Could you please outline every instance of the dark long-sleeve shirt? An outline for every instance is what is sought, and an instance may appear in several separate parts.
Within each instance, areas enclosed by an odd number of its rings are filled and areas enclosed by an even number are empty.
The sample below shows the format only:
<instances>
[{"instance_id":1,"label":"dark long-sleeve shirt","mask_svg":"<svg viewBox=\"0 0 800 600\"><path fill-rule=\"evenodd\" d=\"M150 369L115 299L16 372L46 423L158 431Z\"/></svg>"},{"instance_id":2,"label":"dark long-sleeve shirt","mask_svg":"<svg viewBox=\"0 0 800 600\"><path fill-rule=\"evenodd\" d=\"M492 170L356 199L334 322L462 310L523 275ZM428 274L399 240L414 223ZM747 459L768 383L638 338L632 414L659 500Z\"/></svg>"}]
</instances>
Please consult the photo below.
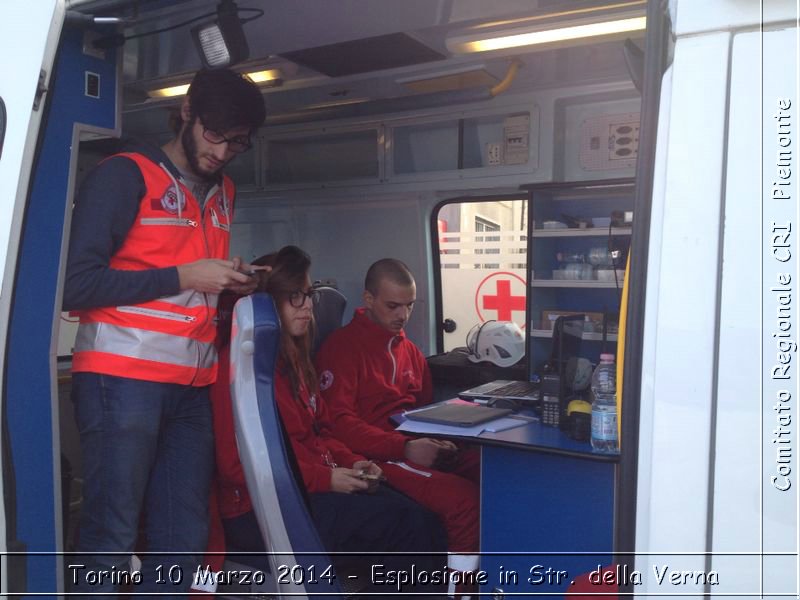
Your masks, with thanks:
<instances>
[{"instance_id":1,"label":"dark long-sleeve shirt","mask_svg":"<svg viewBox=\"0 0 800 600\"><path fill-rule=\"evenodd\" d=\"M136 218L146 187L142 174L134 162L126 157L114 156L100 163L87 177L79 191L73 212L63 300L63 310L75 310L99 307L136 304L180 292L177 267L134 271L126 271L109 268L110 259L123 244ZM158 164L164 164L177 179L180 175L177 169L159 148L140 145L126 150L143 154Z\"/></svg>"}]
</instances>

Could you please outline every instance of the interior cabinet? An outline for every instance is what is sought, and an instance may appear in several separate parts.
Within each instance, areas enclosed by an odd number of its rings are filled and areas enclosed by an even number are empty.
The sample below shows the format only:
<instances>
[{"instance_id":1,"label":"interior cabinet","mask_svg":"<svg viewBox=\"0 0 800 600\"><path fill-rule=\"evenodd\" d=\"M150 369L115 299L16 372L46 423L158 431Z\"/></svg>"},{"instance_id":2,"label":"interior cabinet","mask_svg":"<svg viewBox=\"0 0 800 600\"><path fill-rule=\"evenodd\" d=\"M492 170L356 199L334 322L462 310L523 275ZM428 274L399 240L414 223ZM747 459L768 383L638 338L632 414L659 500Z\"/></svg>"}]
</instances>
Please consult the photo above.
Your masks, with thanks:
<instances>
[{"instance_id":1,"label":"interior cabinet","mask_svg":"<svg viewBox=\"0 0 800 600\"><path fill-rule=\"evenodd\" d=\"M264 151L265 172L264 185L274 185L321 184L332 182L358 181L377 183L381 176L382 127L375 125L362 128L319 128L311 130L265 136Z\"/></svg>"},{"instance_id":2,"label":"interior cabinet","mask_svg":"<svg viewBox=\"0 0 800 600\"><path fill-rule=\"evenodd\" d=\"M528 351L530 374L540 374L551 353L554 321L560 315L584 313L585 317L580 355L596 364L602 351L615 353L625 265L631 239L633 213L634 187L632 180L616 180L603 182L550 184L529 187L531 216L528 227Z\"/></svg>"},{"instance_id":3,"label":"interior cabinet","mask_svg":"<svg viewBox=\"0 0 800 600\"><path fill-rule=\"evenodd\" d=\"M482 175L494 175L527 172L538 167L538 107L529 105L524 110L511 112L505 109L487 114L466 113L450 114L444 119L440 116L394 123L389 128L390 141L387 147L389 177L405 177L439 173Z\"/></svg>"}]
</instances>

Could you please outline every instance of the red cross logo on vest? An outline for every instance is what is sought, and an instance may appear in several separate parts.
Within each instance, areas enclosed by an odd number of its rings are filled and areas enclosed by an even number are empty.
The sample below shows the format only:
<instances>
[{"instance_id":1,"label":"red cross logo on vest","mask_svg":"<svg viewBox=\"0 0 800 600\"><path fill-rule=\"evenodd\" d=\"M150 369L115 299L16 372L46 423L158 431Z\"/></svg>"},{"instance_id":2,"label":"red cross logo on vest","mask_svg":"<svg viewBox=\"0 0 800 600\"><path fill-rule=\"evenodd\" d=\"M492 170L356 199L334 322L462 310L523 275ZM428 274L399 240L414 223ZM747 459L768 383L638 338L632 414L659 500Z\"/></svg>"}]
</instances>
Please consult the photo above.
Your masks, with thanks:
<instances>
[{"instance_id":1,"label":"red cross logo on vest","mask_svg":"<svg viewBox=\"0 0 800 600\"><path fill-rule=\"evenodd\" d=\"M526 284L524 279L514 273L506 272L495 272L483 279L478 286L475 298L475 308L481 322L492 319L500 321L514 321L513 312L520 312L524 314L526 307ZM524 317L520 321L524 322Z\"/></svg>"}]
</instances>

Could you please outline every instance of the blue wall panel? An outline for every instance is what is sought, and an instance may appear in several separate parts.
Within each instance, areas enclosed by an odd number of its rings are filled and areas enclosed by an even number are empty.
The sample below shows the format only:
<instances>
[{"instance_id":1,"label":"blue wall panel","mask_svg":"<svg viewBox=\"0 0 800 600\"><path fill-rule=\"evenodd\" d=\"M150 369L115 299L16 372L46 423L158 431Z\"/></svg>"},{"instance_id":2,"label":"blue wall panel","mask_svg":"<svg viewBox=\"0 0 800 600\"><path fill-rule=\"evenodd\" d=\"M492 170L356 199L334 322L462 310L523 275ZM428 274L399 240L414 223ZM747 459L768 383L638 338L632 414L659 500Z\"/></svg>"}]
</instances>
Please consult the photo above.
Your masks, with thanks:
<instances>
[{"instance_id":1,"label":"blue wall panel","mask_svg":"<svg viewBox=\"0 0 800 600\"><path fill-rule=\"evenodd\" d=\"M6 381L7 415L16 481L17 511L16 519L17 539L25 545L28 552L58 552L56 513L62 509L56 504L54 456L58 456L60 448L54 448L53 432L58 414L51 390L53 385L49 359L54 314L61 312L56 303L57 279L64 228L65 204L68 198L69 170L73 132L75 122L113 130L116 118L116 52L108 52L105 61L82 54L83 32L69 29L63 34L50 91L51 97L45 132L40 147L24 222L9 330L9 346ZM28 557L27 592L52 593L56 591L57 556L46 554ZM84 94L86 71L100 75L100 98L91 98Z\"/></svg>"}]
</instances>

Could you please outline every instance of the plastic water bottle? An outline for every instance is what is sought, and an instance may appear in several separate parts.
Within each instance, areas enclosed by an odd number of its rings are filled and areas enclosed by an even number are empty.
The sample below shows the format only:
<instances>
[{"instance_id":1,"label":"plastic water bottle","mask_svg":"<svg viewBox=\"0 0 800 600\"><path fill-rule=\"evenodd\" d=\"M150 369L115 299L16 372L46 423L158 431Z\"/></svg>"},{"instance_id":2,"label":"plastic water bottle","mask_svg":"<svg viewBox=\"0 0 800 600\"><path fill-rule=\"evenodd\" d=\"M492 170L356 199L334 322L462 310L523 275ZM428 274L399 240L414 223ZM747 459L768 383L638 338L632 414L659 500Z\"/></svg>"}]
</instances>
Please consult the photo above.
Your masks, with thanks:
<instances>
[{"instance_id":1,"label":"plastic water bottle","mask_svg":"<svg viewBox=\"0 0 800 600\"><path fill-rule=\"evenodd\" d=\"M605 453L618 453L617 415L616 400L616 367L614 363L614 354L600 354L600 363L596 368L592 376L591 383L592 396L591 443L594 451Z\"/></svg>"}]
</instances>

